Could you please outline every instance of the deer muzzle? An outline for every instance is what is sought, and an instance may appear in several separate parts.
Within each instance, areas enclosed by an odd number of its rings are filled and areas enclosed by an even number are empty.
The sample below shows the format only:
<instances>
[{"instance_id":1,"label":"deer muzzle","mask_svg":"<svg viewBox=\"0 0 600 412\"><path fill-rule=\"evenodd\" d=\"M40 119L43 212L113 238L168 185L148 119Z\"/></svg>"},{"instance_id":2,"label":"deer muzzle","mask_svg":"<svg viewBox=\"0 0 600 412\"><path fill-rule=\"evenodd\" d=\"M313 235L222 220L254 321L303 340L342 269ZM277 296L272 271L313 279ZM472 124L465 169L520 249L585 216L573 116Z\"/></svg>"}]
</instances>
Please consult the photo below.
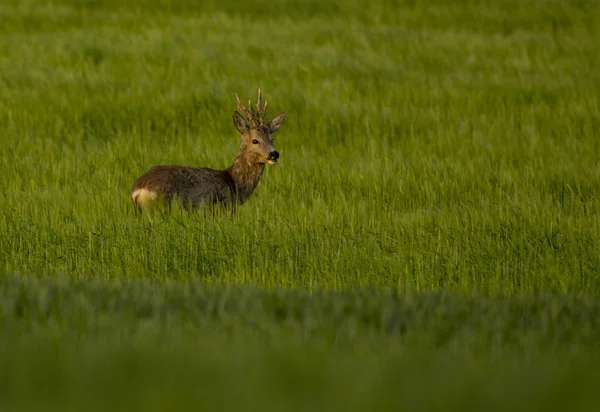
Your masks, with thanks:
<instances>
[{"instance_id":1,"label":"deer muzzle","mask_svg":"<svg viewBox=\"0 0 600 412\"><path fill-rule=\"evenodd\" d=\"M270 164L276 164L279 158L279 152L275 151L271 151L273 152L270 152L267 158L267 159Z\"/></svg>"}]
</instances>

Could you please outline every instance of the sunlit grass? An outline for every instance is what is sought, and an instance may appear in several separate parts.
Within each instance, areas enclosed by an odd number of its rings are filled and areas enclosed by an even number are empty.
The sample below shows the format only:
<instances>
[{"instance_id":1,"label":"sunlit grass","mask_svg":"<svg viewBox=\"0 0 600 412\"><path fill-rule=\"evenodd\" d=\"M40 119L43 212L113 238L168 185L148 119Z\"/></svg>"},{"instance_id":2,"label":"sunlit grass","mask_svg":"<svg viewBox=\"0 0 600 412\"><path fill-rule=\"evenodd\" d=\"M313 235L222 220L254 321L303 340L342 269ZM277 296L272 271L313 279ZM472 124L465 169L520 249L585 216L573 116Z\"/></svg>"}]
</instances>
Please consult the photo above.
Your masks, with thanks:
<instances>
[{"instance_id":1,"label":"sunlit grass","mask_svg":"<svg viewBox=\"0 0 600 412\"><path fill-rule=\"evenodd\" d=\"M593 382L595 352L597 299L600 294L600 138L598 4L592 1L372 2L343 1L207 2L160 0L74 2L8 0L0 5L0 234L2 379L13 386L1 385L13 406L46 399L45 408L75 408L129 383L132 390L110 399L128 399L134 409L182 408L203 398L225 410L248 405L253 395L261 410L312 409L375 410L412 406L433 409L514 409L523 387L530 389L523 410L559 405L558 396L572 399L571 408L592 403L593 387L569 382ZM224 168L232 162L239 143L231 117L237 91L244 100L252 97L261 86L271 114L286 110L286 121L274 139L282 160L265 173L253 197L232 217L185 213L134 215L130 197L130 183L153 164L178 164ZM247 375L230 404L223 400L232 376ZM171 377L161 401L151 396L162 375ZM434 386L436 397L424 392L420 384ZM36 398L40 385L52 389ZM404 389L400 399L389 394Z\"/></svg>"}]
</instances>

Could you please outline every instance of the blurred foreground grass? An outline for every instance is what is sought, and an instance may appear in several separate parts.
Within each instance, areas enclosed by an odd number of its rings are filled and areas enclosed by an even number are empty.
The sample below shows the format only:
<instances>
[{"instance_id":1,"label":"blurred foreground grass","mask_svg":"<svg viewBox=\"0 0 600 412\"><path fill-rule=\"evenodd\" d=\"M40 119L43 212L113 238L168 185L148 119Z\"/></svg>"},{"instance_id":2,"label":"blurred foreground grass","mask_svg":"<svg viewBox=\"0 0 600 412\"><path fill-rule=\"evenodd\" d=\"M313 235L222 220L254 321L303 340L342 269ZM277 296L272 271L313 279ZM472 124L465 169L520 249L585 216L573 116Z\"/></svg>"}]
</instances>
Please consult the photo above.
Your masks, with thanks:
<instances>
[{"instance_id":1,"label":"blurred foreground grass","mask_svg":"<svg viewBox=\"0 0 600 412\"><path fill-rule=\"evenodd\" d=\"M0 322L3 332L0 350L0 396L3 407L43 410L169 409L270 410L393 410L400 408L436 410L530 410L544 406L554 410L588 410L597 402L599 301L571 296L503 297L459 296L442 292L419 294L359 290L340 293L309 292L291 289L266 291L248 287L207 287L197 283L165 283L159 288L149 282L72 281L67 278L41 280L11 276L2 278L0 286Z\"/></svg>"}]
</instances>

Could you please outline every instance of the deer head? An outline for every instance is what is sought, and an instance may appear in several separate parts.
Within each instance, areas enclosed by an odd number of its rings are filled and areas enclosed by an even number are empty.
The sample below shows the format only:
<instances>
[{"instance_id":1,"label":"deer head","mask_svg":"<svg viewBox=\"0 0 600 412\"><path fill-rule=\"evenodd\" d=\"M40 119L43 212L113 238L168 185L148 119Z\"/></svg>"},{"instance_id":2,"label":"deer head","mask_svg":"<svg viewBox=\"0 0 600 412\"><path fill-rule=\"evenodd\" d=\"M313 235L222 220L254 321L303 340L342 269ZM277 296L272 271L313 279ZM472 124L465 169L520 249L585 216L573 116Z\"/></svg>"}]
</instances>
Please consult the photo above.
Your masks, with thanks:
<instances>
[{"instance_id":1,"label":"deer head","mask_svg":"<svg viewBox=\"0 0 600 412\"><path fill-rule=\"evenodd\" d=\"M265 117L267 106L267 100L262 107L261 91L259 87L256 108L252 108L250 100L247 107L243 105L237 93L236 94L236 100L238 108L245 116L245 118L237 111L233 111L233 118L234 124L241 137L241 141L240 152L243 152L248 163L259 164L276 164L279 158L279 153L275 150L273 142L272 134L276 132L282 124L285 118L285 112L282 112L269 121Z\"/></svg>"}]
</instances>

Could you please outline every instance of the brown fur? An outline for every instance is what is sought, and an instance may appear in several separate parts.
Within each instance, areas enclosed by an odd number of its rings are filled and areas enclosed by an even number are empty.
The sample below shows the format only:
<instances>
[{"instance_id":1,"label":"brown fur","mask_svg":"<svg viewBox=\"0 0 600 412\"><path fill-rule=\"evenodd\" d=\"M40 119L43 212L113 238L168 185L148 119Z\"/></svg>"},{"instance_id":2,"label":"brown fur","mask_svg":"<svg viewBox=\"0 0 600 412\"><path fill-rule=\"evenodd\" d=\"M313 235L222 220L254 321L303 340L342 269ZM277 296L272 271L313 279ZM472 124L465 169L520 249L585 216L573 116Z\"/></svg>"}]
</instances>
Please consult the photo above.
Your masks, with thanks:
<instances>
[{"instance_id":1,"label":"brown fur","mask_svg":"<svg viewBox=\"0 0 600 412\"><path fill-rule=\"evenodd\" d=\"M232 165L228 169L220 170L173 165L162 165L153 167L136 179L132 186L132 199L136 209L141 209L159 200L169 207L174 199L178 199L184 207L194 209L202 204L219 205L233 209L235 205L242 204L251 196L259 182L267 163L276 164L279 154L274 150L272 134L282 125L286 113L281 113L269 122L265 121L267 102L261 107L261 94L259 89L256 109L242 105L236 94L237 106L246 116L245 120L237 111L233 112L234 125L240 134L241 142L238 153Z\"/></svg>"}]
</instances>

